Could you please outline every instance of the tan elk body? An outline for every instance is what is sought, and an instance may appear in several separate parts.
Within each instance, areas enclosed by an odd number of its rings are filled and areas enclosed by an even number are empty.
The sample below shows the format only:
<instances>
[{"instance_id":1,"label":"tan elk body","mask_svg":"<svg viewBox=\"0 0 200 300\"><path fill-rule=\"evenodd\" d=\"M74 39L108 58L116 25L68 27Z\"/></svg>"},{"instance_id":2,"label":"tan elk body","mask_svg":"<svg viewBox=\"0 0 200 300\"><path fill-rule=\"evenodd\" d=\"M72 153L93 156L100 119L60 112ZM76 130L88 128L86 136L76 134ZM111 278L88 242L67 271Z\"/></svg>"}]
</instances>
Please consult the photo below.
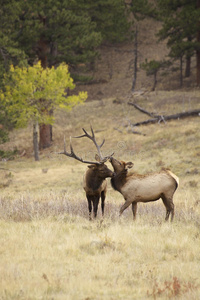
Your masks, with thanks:
<instances>
[{"instance_id":1,"label":"tan elk body","mask_svg":"<svg viewBox=\"0 0 200 300\"><path fill-rule=\"evenodd\" d=\"M174 215L174 211L173 196L178 186L179 182L178 177L169 170L163 170L157 173L147 174L148 175L130 174L128 172L128 168L131 168L134 164L130 162L126 163L115 159L111 156L110 161L114 169L115 174L111 181L112 187L116 190L120 192L123 196L126 202L120 209L120 216L126 208L131 204L132 204L133 217L136 218L137 206L137 202L148 202L155 201L161 198L166 208L166 220L168 220L171 212L171 220L173 220Z\"/></svg>"}]
</instances>

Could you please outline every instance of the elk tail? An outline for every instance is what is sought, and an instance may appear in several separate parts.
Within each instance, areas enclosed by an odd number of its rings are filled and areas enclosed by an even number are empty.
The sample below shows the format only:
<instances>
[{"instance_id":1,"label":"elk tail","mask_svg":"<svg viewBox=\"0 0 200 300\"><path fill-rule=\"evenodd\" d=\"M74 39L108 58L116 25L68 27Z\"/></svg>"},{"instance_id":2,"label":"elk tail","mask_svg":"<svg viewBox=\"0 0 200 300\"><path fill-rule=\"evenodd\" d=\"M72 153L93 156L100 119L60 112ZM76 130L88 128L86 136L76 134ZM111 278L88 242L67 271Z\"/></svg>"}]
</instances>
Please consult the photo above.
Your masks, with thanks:
<instances>
[{"instance_id":1,"label":"elk tail","mask_svg":"<svg viewBox=\"0 0 200 300\"><path fill-rule=\"evenodd\" d=\"M179 185L179 180L178 176L177 176L169 170L166 171L173 177L176 182L177 185L176 189Z\"/></svg>"}]
</instances>

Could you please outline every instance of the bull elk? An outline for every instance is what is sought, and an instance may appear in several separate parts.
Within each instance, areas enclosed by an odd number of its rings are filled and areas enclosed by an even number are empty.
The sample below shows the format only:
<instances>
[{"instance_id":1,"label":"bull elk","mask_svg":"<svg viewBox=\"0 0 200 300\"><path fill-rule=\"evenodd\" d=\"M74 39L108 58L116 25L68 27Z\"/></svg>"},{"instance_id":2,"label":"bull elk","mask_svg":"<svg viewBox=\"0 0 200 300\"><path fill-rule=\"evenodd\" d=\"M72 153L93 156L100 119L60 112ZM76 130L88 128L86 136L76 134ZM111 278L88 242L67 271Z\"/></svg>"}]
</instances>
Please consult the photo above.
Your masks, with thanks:
<instances>
[{"instance_id":1,"label":"bull elk","mask_svg":"<svg viewBox=\"0 0 200 300\"><path fill-rule=\"evenodd\" d=\"M136 218L137 206L138 201L144 203L158 200L161 198L166 208L166 215L165 220L168 220L171 212L171 222L174 216L174 211L173 196L178 186L179 182L178 177L169 170L165 169L157 173L142 175L132 173L128 174L128 169L133 167L133 162L126 162L116 160L115 158L111 157L110 160L114 170L114 175L111 180L111 184L113 188L122 194L126 202L120 209L120 216L126 208L132 203L132 210L134 220Z\"/></svg>"},{"instance_id":2,"label":"bull elk","mask_svg":"<svg viewBox=\"0 0 200 300\"><path fill-rule=\"evenodd\" d=\"M59 153L75 159L83 163L89 164L87 169L84 175L83 183L83 187L85 191L88 203L89 219L91 220L92 205L93 207L93 214L95 219L97 215L98 206L100 197L101 197L101 201L102 217L104 214L104 204L106 196L107 188L107 184L106 177L112 177L114 173L107 167L105 163L111 156L103 157L101 152L101 148L105 142L105 138L100 145L97 144L94 132L91 126L91 131L92 135L88 134L86 130L83 127L82 129L84 133L83 135L75 137L76 138L88 137L95 145L99 154L95 156L96 162L84 160L76 155L74 151L71 142L70 138L70 147L71 153L66 152L66 145L64 140L64 151Z\"/></svg>"}]
</instances>

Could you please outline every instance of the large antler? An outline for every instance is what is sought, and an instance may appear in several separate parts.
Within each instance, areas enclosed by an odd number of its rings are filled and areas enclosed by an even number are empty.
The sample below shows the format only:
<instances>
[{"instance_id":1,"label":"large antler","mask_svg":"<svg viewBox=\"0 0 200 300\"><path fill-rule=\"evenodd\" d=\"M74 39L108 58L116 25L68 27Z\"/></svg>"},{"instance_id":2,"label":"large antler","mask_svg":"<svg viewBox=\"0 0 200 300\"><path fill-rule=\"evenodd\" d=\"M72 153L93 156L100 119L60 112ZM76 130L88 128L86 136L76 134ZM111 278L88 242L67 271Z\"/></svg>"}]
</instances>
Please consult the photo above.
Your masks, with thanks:
<instances>
[{"instance_id":1,"label":"large antler","mask_svg":"<svg viewBox=\"0 0 200 300\"><path fill-rule=\"evenodd\" d=\"M84 128L81 129L83 130L85 134L83 135L74 137L74 138L78 138L87 137L92 140L96 147L99 155L100 160L101 160L102 162L103 158L101 151L101 148L103 145L105 141L105 138L103 141L101 144L102 145L98 145L96 141L94 132L92 126L91 127L92 136L91 134L90 136Z\"/></svg>"},{"instance_id":2,"label":"large antler","mask_svg":"<svg viewBox=\"0 0 200 300\"><path fill-rule=\"evenodd\" d=\"M100 164L100 162L96 162L86 161L79 157L75 154L71 143L71 136L70 139L70 147L71 153L68 153L66 150L66 146L65 137L64 140L64 151L62 152L57 153L59 154L63 154L67 156L75 159L83 163L92 164Z\"/></svg>"},{"instance_id":3,"label":"large antler","mask_svg":"<svg viewBox=\"0 0 200 300\"><path fill-rule=\"evenodd\" d=\"M83 127L82 129L85 134L82 134L84 135L73 137L75 138L79 138L86 137L93 141L93 142L95 145L97 149L99 157L99 159L101 163L106 162L108 158L114 154L113 152L110 156L103 157L102 153L101 152L101 148L104 144L105 140L104 138L103 141L100 145L97 144L94 132L92 126L90 126L91 128L92 135L88 134L88 133Z\"/></svg>"}]
</instances>

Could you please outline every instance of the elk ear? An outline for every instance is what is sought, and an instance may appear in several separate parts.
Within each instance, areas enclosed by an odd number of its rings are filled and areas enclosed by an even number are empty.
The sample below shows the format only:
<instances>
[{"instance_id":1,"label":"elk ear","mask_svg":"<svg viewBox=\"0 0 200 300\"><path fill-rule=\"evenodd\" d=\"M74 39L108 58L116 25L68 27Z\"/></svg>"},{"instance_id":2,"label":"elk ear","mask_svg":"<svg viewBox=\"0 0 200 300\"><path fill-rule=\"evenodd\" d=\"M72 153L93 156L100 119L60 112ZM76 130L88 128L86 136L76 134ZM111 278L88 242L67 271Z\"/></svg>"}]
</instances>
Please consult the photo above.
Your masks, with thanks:
<instances>
[{"instance_id":1,"label":"elk ear","mask_svg":"<svg viewBox=\"0 0 200 300\"><path fill-rule=\"evenodd\" d=\"M98 154L95 155L95 160L99 162L100 162L100 158Z\"/></svg>"},{"instance_id":2,"label":"elk ear","mask_svg":"<svg viewBox=\"0 0 200 300\"><path fill-rule=\"evenodd\" d=\"M134 164L131 162L127 162L125 166L127 168L125 169L129 169L132 168Z\"/></svg>"},{"instance_id":3,"label":"elk ear","mask_svg":"<svg viewBox=\"0 0 200 300\"><path fill-rule=\"evenodd\" d=\"M106 157L101 160L98 154L96 154L95 157L96 161L100 162L101 164L105 163L108 159L108 157Z\"/></svg>"},{"instance_id":4,"label":"elk ear","mask_svg":"<svg viewBox=\"0 0 200 300\"><path fill-rule=\"evenodd\" d=\"M95 167L95 165L88 165L88 168L94 169Z\"/></svg>"}]
</instances>

